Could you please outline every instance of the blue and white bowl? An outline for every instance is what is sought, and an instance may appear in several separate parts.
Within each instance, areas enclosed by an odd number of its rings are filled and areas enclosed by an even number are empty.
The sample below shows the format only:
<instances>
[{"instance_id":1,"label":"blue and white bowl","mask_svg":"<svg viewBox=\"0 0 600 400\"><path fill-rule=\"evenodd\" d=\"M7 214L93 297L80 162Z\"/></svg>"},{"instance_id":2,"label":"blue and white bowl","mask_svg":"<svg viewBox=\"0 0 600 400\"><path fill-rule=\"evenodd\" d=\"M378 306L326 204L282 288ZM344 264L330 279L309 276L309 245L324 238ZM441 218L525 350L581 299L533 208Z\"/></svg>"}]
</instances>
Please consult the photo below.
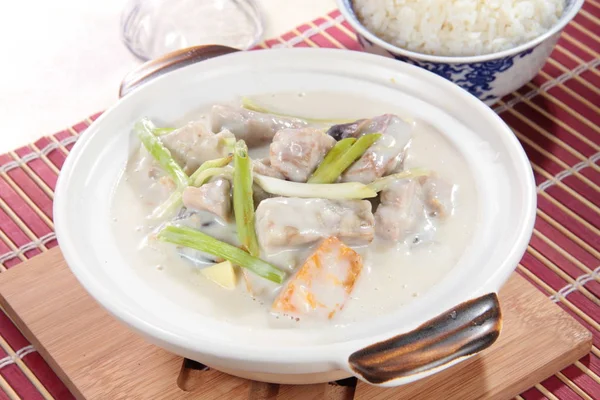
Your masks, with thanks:
<instances>
[{"instance_id":1,"label":"blue and white bowl","mask_svg":"<svg viewBox=\"0 0 600 400\"><path fill-rule=\"evenodd\" d=\"M393 45L381 39L367 29L359 20L354 10L352 0L337 0L338 6L342 14L357 33L358 41L366 52L372 53L392 58L415 65L435 73L455 83L489 105L494 104L504 96L516 90L534 78L546 62L554 48L564 27L574 18L583 4L584 0L568 0L562 16L552 29L538 37L517 47L499 52L477 56L436 56L414 52Z\"/></svg>"}]
</instances>

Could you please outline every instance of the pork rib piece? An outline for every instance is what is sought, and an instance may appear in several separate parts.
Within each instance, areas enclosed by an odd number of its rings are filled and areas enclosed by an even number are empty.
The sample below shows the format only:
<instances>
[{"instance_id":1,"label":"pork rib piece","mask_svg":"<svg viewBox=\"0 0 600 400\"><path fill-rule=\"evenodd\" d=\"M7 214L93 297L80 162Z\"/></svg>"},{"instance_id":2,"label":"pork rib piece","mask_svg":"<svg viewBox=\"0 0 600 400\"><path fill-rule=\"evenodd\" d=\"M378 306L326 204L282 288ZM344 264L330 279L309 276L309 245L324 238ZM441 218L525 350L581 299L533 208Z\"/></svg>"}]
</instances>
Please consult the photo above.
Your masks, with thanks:
<instances>
[{"instance_id":1,"label":"pork rib piece","mask_svg":"<svg viewBox=\"0 0 600 400\"><path fill-rule=\"evenodd\" d=\"M330 236L336 236L341 240L350 245L369 244L374 238L374 219L371 209L371 203L366 200L345 200L339 201L324 199L287 198L277 197L264 200L259 204L256 213L256 226L259 242L263 249L286 246L296 246L311 243Z\"/></svg>"},{"instance_id":2,"label":"pork rib piece","mask_svg":"<svg viewBox=\"0 0 600 400\"><path fill-rule=\"evenodd\" d=\"M381 133L382 137L376 142L354 163L342 174L342 182L354 181L367 184L380 177L394 172L402 162L405 149L411 138L412 126L396 116L389 113L369 119L362 119L349 124L335 125L328 130L327 134L338 140L350 137L358 137L372 133Z\"/></svg>"},{"instance_id":3,"label":"pork rib piece","mask_svg":"<svg viewBox=\"0 0 600 400\"><path fill-rule=\"evenodd\" d=\"M216 132L223 130L228 130L233 133L238 140L244 140L249 147L269 143L279 130L291 128L299 128L306 127L308 123L300 119L283 117L251 111L240 107L236 107L225 105L214 105L211 110L212 130Z\"/></svg>"},{"instance_id":4,"label":"pork rib piece","mask_svg":"<svg viewBox=\"0 0 600 400\"><path fill-rule=\"evenodd\" d=\"M270 146L270 163L272 167L280 172L286 179L297 182L306 182L310 176L321 162L327 153L336 143L335 139L319 130L312 128L304 128L300 129L288 129L280 130L275 136Z\"/></svg>"},{"instance_id":5,"label":"pork rib piece","mask_svg":"<svg viewBox=\"0 0 600 400\"><path fill-rule=\"evenodd\" d=\"M197 121L193 121L161 137L162 144L168 148L175 160L184 170L188 175L194 172L203 162L227 156L230 150L227 142L235 139L233 134L225 130L216 134L209 131L207 127L201 122Z\"/></svg>"},{"instance_id":6,"label":"pork rib piece","mask_svg":"<svg viewBox=\"0 0 600 400\"><path fill-rule=\"evenodd\" d=\"M210 212L225 221L230 221L232 216L231 194L230 196L231 185L229 181L225 179L218 179L198 187L189 186L184 190L182 198L184 206L189 209L196 210L202 210Z\"/></svg>"}]
</instances>

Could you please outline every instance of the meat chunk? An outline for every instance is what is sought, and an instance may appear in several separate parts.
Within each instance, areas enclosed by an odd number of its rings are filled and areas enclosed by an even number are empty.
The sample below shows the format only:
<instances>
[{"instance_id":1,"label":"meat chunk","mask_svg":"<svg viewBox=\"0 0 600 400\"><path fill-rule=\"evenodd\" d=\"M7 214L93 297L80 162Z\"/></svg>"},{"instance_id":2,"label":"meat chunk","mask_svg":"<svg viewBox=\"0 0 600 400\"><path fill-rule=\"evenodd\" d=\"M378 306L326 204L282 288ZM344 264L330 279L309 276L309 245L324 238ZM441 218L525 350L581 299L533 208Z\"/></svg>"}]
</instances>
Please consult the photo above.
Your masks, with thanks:
<instances>
[{"instance_id":1,"label":"meat chunk","mask_svg":"<svg viewBox=\"0 0 600 400\"><path fill-rule=\"evenodd\" d=\"M414 180L397 180L388 186L381 194L381 202L375 213L375 229L378 236L384 239L394 241L402 241L406 239L411 235L421 230L426 220L425 208L422 199L421 187L418 181Z\"/></svg>"},{"instance_id":2,"label":"meat chunk","mask_svg":"<svg viewBox=\"0 0 600 400\"><path fill-rule=\"evenodd\" d=\"M308 258L304 264L282 290L272 306L274 312L297 316L307 316L322 320L331 319L341 310L348 299L362 270L362 260L359 254L345 245L335 237L331 237L324 240L314 253Z\"/></svg>"},{"instance_id":3,"label":"meat chunk","mask_svg":"<svg viewBox=\"0 0 600 400\"><path fill-rule=\"evenodd\" d=\"M346 134L349 137L358 137L366 134L375 133L381 133L382 137L376 142L354 163L342 174L342 182L349 182L354 181L364 183L369 183L378 178L391 173L395 170L402 161L405 149L409 142L411 137L411 126L395 115L387 114L369 120L365 120L356 124L356 129L352 133L348 130Z\"/></svg>"},{"instance_id":4,"label":"meat chunk","mask_svg":"<svg viewBox=\"0 0 600 400\"><path fill-rule=\"evenodd\" d=\"M225 221L231 220L232 210L230 194L231 186L229 181L225 179L218 179L205 184L200 187L188 187L184 190L182 198L184 206L193 210L204 210L216 215Z\"/></svg>"},{"instance_id":5,"label":"meat chunk","mask_svg":"<svg viewBox=\"0 0 600 400\"><path fill-rule=\"evenodd\" d=\"M235 107L224 105L214 105L211 111L212 130L216 132L226 129L232 132L237 139L244 140L249 147L267 143L272 139L279 130L285 129L306 127L309 124L301 119L281 117L269 114L255 112L239 107Z\"/></svg>"},{"instance_id":6,"label":"meat chunk","mask_svg":"<svg viewBox=\"0 0 600 400\"><path fill-rule=\"evenodd\" d=\"M282 173L278 170L272 167L271 162L269 158L267 158L260 160L253 160L253 171L258 174L275 178L280 179L285 179Z\"/></svg>"},{"instance_id":7,"label":"meat chunk","mask_svg":"<svg viewBox=\"0 0 600 400\"><path fill-rule=\"evenodd\" d=\"M203 162L214 159L225 157L229 152L229 147L227 144L227 139L231 140L235 139L232 133L227 131L223 131L217 134L210 132L202 122L190 122L184 126L166 135L161 137L161 141L170 151L174 158L182 167L187 174L193 173Z\"/></svg>"},{"instance_id":8,"label":"meat chunk","mask_svg":"<svg viewBox=\"0 0 600 400\"><path fill-rule=\"evenodd\" d=\"M453 195L455 186L440 178L435 176L430 176L421 178L423 197L428 214L433 217L445 218L451 214L453 210Z\"/></svg>"},{"instance_id":9,"label":"meat chunk","mask_svg":"<svg viewBox=\"0 0 600 400\"><path fill-rule=\"evenodd\" d=\"M436 229L436 223L450 215L453 211L453 194L455 186L435 176L429 176L411 180L397 180L381 192L380 203L375 213L376 229L377 235L384 239L395 241L409 241L414 244L433 241Z\"/></svg>"},{"instance_id":10,"label":"meat chunk","mask_svg":"<svg viewBox=\"0 0 600 400\"><path fill-rule=\"evenodd\" d=\"M296 246L311 243L330 236L335 236L349 244L366 244L372 242L374 235L374 219L371 209L371 202L364 200L347 200L339 201L322 199L285 198L277 197L264 200L259 204L256 213L256 225L259 242L263 249L284 246Z\"/></svg>"},{"instance_id":11,"label":"meat chunk","mask_svg":"<svg viewBox=\"0 0 600 400\"><path fill-rule=\"evenodd\" d=\"M312 128L303 128L301 129L285 129L278 132L275 136L270 146L270 156L271 166L279 171L283 176L289 180L297 182L306 182L312 173L317 167L331 148L335 145L336 141L332 137L327 135L319 130Z\"/></svg>"}]
</instances>

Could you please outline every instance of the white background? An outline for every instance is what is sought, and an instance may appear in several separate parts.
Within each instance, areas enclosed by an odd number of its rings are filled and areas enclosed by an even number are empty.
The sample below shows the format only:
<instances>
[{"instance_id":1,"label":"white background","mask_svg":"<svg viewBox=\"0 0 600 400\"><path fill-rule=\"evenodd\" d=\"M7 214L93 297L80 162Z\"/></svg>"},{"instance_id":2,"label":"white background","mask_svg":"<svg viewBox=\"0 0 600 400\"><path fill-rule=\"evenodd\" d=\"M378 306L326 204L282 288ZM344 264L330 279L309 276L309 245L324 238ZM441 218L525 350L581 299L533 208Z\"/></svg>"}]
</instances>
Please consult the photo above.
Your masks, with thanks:
<instances>
[{"instance_id":1,"label":"white background","mask_svg":"<svg viewBox=\"0 0 600 400\"><path fill-rule=\"evenodd\" d=\"M33 141L42 136L54 133L98 111L102 111L116 101L118 88L122 77L130 70L140 63L121 43L120 30L120 16L125 0L31 0L17 1L1 0L0 5L0 154ZM335 0L257 0L265 19L265 38L275 37L301 24L321 16L335 9Z\"/></svg>"}]
</instances>

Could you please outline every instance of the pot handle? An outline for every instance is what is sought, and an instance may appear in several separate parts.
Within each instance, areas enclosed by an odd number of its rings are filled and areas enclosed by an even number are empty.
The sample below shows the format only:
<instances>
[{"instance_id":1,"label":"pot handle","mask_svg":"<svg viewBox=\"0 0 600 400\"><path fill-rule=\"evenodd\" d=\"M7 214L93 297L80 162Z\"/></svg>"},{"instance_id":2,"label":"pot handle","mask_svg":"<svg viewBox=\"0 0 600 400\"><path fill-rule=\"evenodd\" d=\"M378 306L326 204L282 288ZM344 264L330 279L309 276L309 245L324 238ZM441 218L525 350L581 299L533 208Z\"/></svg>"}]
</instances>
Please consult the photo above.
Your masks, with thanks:
<instances>
[{"instance_id":1,"label":"pot handle","mask_svg":"<svg viewBox=\"0 0 600 400\"><path fill-rule=\"evenodd\" d=\"M186 48L169 53L155 59L146 62L127 74L122 80L119 91L119 97L123 97L133 90L147 82L164 74L186 66L192 64L216 57L239 51L238 49L220 45L200 45Z\"/></svg>"},{"instance_id":2,"label":"pot handle","mask_svg":"<svg viewBox=\"0 0 600 400\"><path fill-rule=\"evenodd\" d=\"M388 387L401 385L432 374L436 371L452 365L489 347L497 340L501 329L502 319L497 293L490 293L463 303L422 324L414 330L368 346L352 353L346 361L351 373L360 379L371 384Z\"/></svg>"}]
</instances>

